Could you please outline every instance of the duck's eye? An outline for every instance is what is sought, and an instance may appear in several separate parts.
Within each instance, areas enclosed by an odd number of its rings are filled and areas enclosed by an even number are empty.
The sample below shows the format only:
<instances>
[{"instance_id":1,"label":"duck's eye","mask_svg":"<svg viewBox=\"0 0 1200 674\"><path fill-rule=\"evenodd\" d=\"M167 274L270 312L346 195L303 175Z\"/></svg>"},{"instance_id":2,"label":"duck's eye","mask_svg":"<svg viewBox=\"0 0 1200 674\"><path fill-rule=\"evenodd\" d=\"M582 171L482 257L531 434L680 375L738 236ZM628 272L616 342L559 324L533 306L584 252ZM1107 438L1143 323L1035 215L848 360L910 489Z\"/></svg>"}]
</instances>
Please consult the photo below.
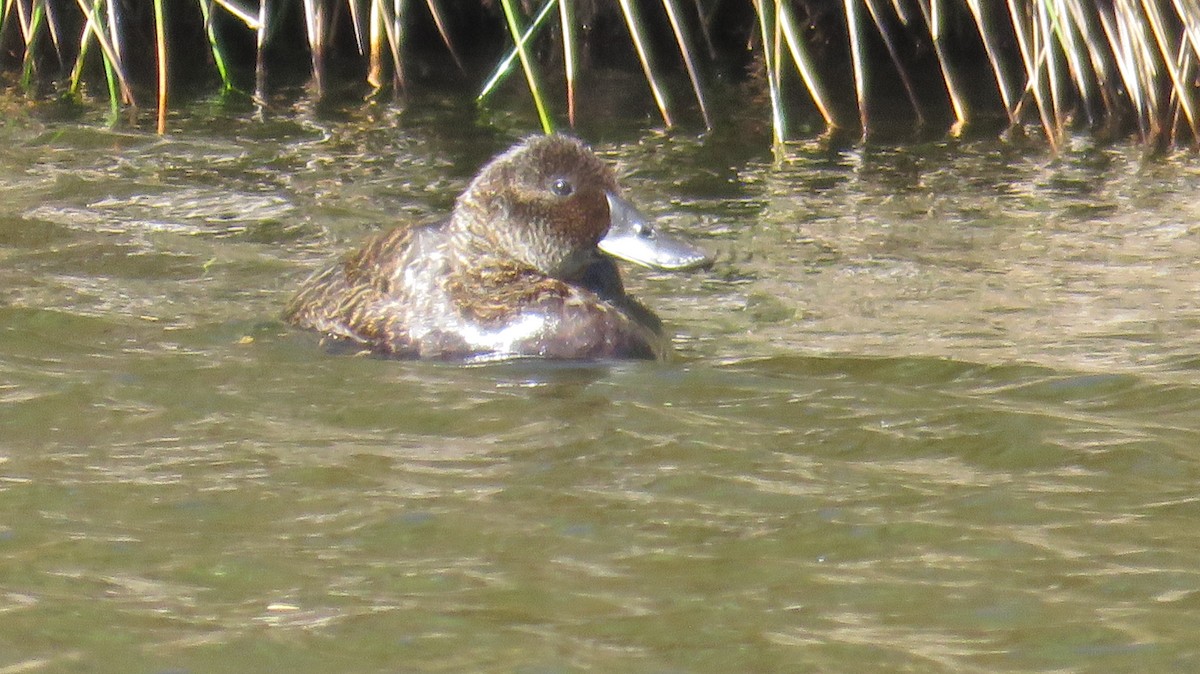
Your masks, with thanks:
<instances>
[{"instance_id":1,"label":"duck's eye","mask_svg":"<svg viewBox=\"0 0 1200 674\"><path fill-rule=\"evenodd\" d=\"M550 186L551 192L557 196L562 197L570 196L574 190L573 186L570 181L562 178L560 178L553 180Z\"/></svg>"},{"instance_id":2,"label":"duck's eye","mask_svg":"<svg viewBox=\"0 0 1200 674\"><path fill-rule=\"evenodd\" d=\"M636 223L633 228L636 235L645 239L654 239L656 235L655 231L649 224L641 223Z\"/></svg>"}]
</instances>

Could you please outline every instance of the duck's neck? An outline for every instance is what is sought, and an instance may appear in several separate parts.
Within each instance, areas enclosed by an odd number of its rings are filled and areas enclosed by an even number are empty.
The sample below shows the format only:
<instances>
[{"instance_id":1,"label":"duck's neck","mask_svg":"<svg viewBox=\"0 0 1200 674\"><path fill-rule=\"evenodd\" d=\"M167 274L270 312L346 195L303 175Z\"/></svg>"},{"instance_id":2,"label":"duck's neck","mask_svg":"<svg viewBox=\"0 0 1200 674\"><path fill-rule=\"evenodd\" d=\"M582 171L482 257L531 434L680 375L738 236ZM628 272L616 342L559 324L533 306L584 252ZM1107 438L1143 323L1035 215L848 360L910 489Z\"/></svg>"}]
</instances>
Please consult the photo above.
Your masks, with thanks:
<instances>
[{"instance_id":1,"label":"duck's neck","mask_svg":"<svg viewBox=\"0 0 1200 674\"><path fill-rule=\"evenodd\" d=\"M444 288L463 315L484 325L499 325L511 319L548 292L565 292L566 285L550 280L528 265L504 255L500 255L480 237L452 229L447 251L450 271L444 280Z\"/></svg>"},{"instance_id":2,"label":"duck's neck","mask_svg":"<svg viewBox=\"0 0 1200 674\"><path fill-rule=\"evenodd\" d=\"M452 216L448 226L448 247L447 252L452 273L457 276L465 276L477 279L498 278L507 278L529 267L496 250L496 244L481 233L472 229L457 213Z\"/></svg>"},{"instance_id":3,"label":"duck's neck","mask_svg":"<svg viewBox=\"0 0 1200 674\"><path fill-rule=\"evenodd\" d=\"M456 209L448 225L450 262L454 271L474 275L502 272L501 276L507 277L517 272L528 273L544 278L548 277L569 284L578 284L593 273L592 269L599 261L607 259L594 249L580 249L569 255L557 255L558 243L551 241L544 242L547 250L536 249L525 251L535 259L556 261L553 269L546 269L515 257L512 251L523 250L530 244L516 239L504 239L505 232L492 230L480 231L479 223L489 224L498 219L484 215L464 216L460 209Z\"/></svg>"}]
</instances>

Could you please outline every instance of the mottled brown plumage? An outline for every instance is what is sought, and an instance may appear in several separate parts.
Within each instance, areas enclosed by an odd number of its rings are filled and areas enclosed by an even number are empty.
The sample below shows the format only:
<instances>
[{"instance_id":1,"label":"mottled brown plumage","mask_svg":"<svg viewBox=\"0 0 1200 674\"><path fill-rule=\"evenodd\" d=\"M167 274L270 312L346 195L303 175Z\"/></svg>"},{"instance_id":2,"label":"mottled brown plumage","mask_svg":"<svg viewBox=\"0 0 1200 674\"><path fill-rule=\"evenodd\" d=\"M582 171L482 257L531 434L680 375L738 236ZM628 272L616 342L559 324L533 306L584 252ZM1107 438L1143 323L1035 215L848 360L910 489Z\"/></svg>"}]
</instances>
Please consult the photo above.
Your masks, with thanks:
<instances>
[{"instance_id":1,"label":"mottled brown plumage","mask_svg":"<svg viewBox=\"0 0 1200 674\"><path fill-rule=\"evenodd\" d=\"M488 163L459 198L448 221L425 226L401 226L372 238L360 249L308 279L286 309L286 321L378 353L400 357L464 359L534 356L554 358L662 358L665 344L657 317L625 294L615 265L596 248L610 225L610 204L623 203L612 171L581 143L561 135L528 139Z\"/></svg>"}]
</instances>

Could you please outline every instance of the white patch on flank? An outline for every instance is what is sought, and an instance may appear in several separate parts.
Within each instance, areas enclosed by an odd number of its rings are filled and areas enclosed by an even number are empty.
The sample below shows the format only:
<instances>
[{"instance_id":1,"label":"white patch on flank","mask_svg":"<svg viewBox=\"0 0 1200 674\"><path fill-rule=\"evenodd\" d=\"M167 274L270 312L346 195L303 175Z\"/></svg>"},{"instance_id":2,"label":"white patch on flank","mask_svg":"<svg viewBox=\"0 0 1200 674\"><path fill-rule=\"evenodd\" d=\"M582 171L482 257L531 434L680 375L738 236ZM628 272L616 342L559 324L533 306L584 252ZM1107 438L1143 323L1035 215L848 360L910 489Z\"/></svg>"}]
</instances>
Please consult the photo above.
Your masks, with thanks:
<instances>
[{"instance_id":1,"label":"white patch on flank","mask_svg":"<svg viewBox=\"0 0 1200 674\"><path fill-rule=\"evenodd\" d=\"M537 314L523 313L515 320L497 329L481 329L478 325L470 324L464 324L461 333L465 340L475 349L482 351L491 351L510 354L514 352L515 343L535 336L545 328L546 318Z\"/></svg>"},{"instance_id":2,"label":"white patch on flank","mask_svg":"<svg viewBox=\"0 0 1200 674\"><path fill-rule=\"evenodd\" d=\"M397 312L407 307L407 327L410 338L419 345L429 339L434 344L440 344L439 334L461 338L468 350L482 355L470 360L513 357L521 341L533 338L546 331L554 318L538 312L522 312L509 321L494 327L484 326L462 315L462 309L454 303L446 291L443 283L449 272L446 231L440 227L417 230L397 274L396 284L413 294L400 300ZM449 343L456 342L451 337Z\"/></svg>"}]
</instances>

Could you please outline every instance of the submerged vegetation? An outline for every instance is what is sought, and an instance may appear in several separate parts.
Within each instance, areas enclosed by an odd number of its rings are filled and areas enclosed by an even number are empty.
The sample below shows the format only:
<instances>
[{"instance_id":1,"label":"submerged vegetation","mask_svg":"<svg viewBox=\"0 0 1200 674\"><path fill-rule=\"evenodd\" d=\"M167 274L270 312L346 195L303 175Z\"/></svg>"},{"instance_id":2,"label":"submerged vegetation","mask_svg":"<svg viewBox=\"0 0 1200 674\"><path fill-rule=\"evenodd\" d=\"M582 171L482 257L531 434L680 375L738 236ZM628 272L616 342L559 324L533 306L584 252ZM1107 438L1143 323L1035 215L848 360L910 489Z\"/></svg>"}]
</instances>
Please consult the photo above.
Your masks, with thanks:
<instances>
[{"instance_id":1,"label":"submerged vegetation","mask_svg":"<svg viewBox=\"0 0 1200 674\"><path fill-rule=\"evenodd\" d=\"M303 67L318 97L329 88L330 78L351 76L368 84L374 94L402 94L417 82L447 77L450 63L461 78L479 82L481 104L505 81L519 79L530 94L544 130L577 122L577 91L589 64L628 66L639 72L665 126L675 126L679 104L670 84L684 81L694 119L710 129L716 123L707 98L717 80L737 82L737 95L758 102L777 143L788 139L800 118L818 120L828 129L851 129L866 135L901 124L910 128L939 125L956 134L975 124L1019 130L1034 126L1055 147L1068 129L1084 126L1104 135L1134 134L1152 147L1200 144L1200 0L661 0L115 0L0 0L0 60L19 72L27 92L48 90L73 99L92 91L106 97L115 112L153 105L161 133L174 89L203 80L262 100L274 74ZM546 100L564 100L565 115L554 115Z\"/></svg>"}]
</instances>

